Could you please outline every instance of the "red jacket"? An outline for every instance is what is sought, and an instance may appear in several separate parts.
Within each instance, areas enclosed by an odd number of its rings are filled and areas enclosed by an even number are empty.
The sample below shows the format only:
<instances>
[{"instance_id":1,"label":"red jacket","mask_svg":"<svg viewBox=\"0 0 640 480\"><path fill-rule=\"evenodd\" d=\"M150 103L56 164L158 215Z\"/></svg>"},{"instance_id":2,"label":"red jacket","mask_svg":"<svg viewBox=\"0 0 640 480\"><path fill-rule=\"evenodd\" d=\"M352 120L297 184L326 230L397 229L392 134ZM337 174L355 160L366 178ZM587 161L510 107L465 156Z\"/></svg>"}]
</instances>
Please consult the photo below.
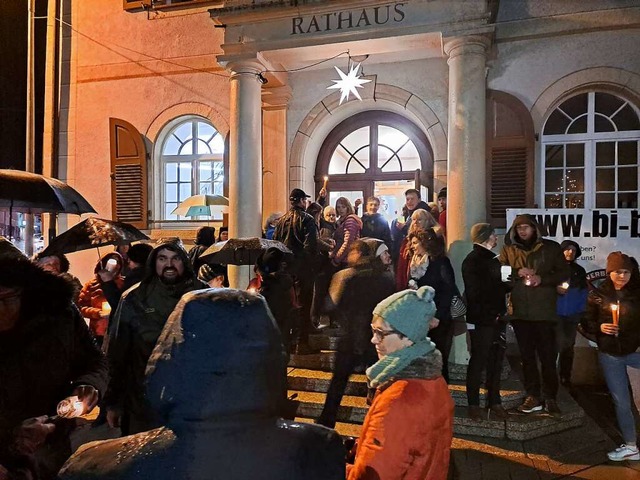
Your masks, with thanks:
<instances>
[{"instance_id":1,"label":"red jacket","mask_svg":"<svg viewBox=\"0 0 640 480\"><path fill-rule=\"evenodd\" d=\"M90 320L89 327L92 333L96 336L101 337L105 335L108 325L108 317L101 317L102 305L108 301L105 297L99 280L95 278L85 284L80 292L77 304L83 316ZM117 287L120 291L123 286L123 277L119 275L114 278Z\"/></svg>"},{"instance_id":2,"label":"red jacket","mask_svg":"<svg viewBox=\"0 0 640 480\"><path fill-rule=\"evenodd\" d=\"M433 379L415 378L400 379L393 382L384 390L379 389L367 414L358 443L355 465L347 465L347 480L443 480L447 479L453 428L453 412L454 404L445 381L439 376Z\"/></svg>"}]
</instances>

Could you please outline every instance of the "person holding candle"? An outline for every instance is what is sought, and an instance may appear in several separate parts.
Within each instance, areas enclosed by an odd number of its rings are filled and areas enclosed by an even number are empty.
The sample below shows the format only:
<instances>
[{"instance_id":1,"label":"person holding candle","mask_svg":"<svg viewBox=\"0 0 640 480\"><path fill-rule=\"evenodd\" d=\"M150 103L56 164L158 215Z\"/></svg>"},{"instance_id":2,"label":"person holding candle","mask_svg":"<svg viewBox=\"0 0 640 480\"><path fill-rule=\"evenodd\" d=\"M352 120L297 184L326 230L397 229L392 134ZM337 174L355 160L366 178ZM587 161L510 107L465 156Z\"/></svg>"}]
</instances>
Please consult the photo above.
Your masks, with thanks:
<instances>
[{"instance_id":1,"label":"person holding candle","mask_svg":"<svg viewBox=\"0 0 640 480\"><path fill-rule=\"evenodd\" d=\"M633 393L633 401L640 410L640 276L636 259L618 251L608 254L606 268L607 277L598 288L589 293L587 308L582 325L587 332L595 335L598 346L598 355L605 379L614 403L618 423L624 443L618 448L608 453L608 458L613 461L640 460L640 453L637 446L637 435L629 391L629 384Z\"/></svg>"},{"instance_id":2,"label":"person holding candle","mask_svg":"<svg viewBox=\"0 0 640 480\"><path fill-rule=\"evenodd\" d=\"M107 269L113 276L113 280L118 290L122 290L124 279L121 274L123 266L123 260L119 253L115 252L111 252L104 255L94 268L95 277L84 285L79 295L77 305L82 315L89 320L89 327L96 339L97 343L101 346L108 327L110 315L114 305L106 311L103 306L109 306L108 299L105 297L99 272Z\"/></svg>"},{"instance_id":3,"label":"person holding candle","mask_svg":"<svg viewBox=\"0 0 640 480\"><path fill-rule=\"evenodd\" d=\"M559 318L556 334L558 349L558 366L560 381L564 386L570 386L574 354L574 346L578 324L585 310L588 291L587 287L586 272L576 261L581 255L580 245L571 240L566 240L561 243L561 248L567 264L570 270L570 275L568 279L557 287L558 298L557 305L557 311Z\"/></svg>"}]
</instances>

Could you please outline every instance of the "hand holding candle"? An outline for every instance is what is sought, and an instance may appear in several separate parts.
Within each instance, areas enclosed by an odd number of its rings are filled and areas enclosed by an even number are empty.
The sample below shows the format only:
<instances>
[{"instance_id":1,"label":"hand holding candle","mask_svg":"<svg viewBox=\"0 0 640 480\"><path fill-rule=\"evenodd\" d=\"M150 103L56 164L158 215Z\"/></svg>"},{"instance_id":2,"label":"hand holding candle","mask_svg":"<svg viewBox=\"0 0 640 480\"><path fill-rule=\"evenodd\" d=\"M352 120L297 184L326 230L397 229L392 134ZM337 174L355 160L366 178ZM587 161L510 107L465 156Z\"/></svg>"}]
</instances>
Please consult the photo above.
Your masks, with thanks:
<instances>
[{"instance_id":1,"label":"hand holding candle","mask_svg":"<svg viewBox=\"0 0 640 480\"><path fill-rule=\"evenodd\" d=\"M102 302L101 311L101 316L105 317L109 317L109 316L111 312L111 307L109 303L110 302Z\"/></svg>"},{"instance_id":2,"label":"hand holding candle","mask_svg":"<svg viewBox=\"0 0 640 480\"><path fill-rule=\"evenodd\" d=\"M611 305L612 319L612 323L617 326L619 325L619 302L616 303Z\"/></svg>"},{"instance_id":3,"label":"hand holding candle","mask_svg":"<svg viewBox=\"0 0 640 480\"><path fill-rule=\"evenodd\" d=\"M324 180L323 189L326 189L329 178L329 176L324 176Z\"/></svg>"}]
</instances>

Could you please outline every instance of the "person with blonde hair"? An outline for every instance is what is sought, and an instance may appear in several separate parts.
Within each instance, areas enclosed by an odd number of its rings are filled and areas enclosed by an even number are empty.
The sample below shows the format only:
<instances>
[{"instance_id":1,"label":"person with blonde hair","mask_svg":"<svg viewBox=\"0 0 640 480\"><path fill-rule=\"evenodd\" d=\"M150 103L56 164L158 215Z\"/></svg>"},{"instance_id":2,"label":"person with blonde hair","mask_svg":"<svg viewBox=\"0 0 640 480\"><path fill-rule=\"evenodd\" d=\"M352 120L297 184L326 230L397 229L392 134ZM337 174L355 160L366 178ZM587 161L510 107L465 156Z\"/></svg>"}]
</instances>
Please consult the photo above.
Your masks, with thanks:
<instances>
[{"instance_id":1,"label":"person with blonde hair","mask_svg":"<svg viewBox=\"0 0 640 480\"><path fill-rule=\"evenodd\" d=\"M408 233L401 246L396 268L396 287L398 291L405 290L408 286L409 275L408 270L412 254L409 247L409 235L419 231L423 231L433 227L438 227L438 223L434 217L426 210L422 209L416 209L410 217L410 224ZM439 229L433 231L439 232Z\"/></svg>"}]
</instances>

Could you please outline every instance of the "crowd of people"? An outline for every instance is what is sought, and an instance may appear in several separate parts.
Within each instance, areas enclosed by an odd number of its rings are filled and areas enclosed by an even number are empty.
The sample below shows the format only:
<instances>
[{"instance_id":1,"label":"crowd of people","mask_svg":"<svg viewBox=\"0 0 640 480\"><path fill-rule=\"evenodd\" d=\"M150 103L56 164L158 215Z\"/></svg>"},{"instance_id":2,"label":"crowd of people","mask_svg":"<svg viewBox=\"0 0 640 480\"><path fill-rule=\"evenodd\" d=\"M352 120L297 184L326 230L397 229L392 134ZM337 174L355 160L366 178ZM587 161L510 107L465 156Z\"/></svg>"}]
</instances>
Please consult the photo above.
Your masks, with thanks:
<instances>
[{"instance_id":1,"label":"crowd of people","mask_svg":"<svg viewBox=\"0 0 640 480\"><path fill-rule=\"evenodd\" d=\"M624 444L608 455L611 460L640 460L631 405L640 405L640 277L636 260L620 252L610 253L606 264L607 280L589 292L584 269L576 263L581 253L577 242L547 240L533 217L519 214L508 230L500 254L494 252L499 240L491 224L477 223L469 232L474 247L462 263L461 294L446 249L446 188L438 194L438 212L421 200L419 190L407 189L402 216L389 224L379 212L381 201L376 197L367 198L363 217L345 196L338 198L334 206L326 205L327 192L323 189L314 203L302 189L293 189L288 213L271 215L265 223L265 237L282 242L290 252L273 247L262 252L255 264L256 278L245 292L227 289L226 266L209 262L203 254L214 242L228 239L226 228L216 236L214 227L200 227L194 246L188 253L179 239L162 239L153 246L141 243L106 253L95 266L93 278L83 286L69 272L69 261L63 254L25 258L8 240L0 241L0 479L53 479L71 453L69 438L79 416L100 405L98 421L128 437L81 449L64 468L60 478L85 479L84 469L101 465L106 477L135 478L141 472L160 479L179 468L192 472L190 478L209 478L210 469L232 470L233 448L244 449L249 459L224 478L347 478L351 480L403 478L446 479L453 426L453 402L448 389L448 364L459 307L464 298L471 353L466 380L468 415L473 421L508 418L500 401L500 379L505 355L507 322L512 324L520 352L526 397L517 410L525 415L542 411L561 416L557 398L559 384L570 385L576 332L580 330L599 344L599 358L616 410ZM316 354L308 335L333 327L338 338L335 366L323 409L316 423L332 429L351 373L365 373L370 387L370 408L345 473L345 453L333 432L316 425L298 425L291 421L295 413L286 397L286 366L290 355ZM118 466L110 465L109 452L124 450L131 440L148 454L130 454ZM291 449L290 454L278 456L259 436L266 435ZM239 439L210 454L206 446L229 436ZM78 405L72 414L56 412L60 401ZM199 461L187 466L175 460L186 452ZM483 376L487 393L484 407L479 399ZM261 469L263 476L248 475Z\"/></svg>"}]
</instances>

